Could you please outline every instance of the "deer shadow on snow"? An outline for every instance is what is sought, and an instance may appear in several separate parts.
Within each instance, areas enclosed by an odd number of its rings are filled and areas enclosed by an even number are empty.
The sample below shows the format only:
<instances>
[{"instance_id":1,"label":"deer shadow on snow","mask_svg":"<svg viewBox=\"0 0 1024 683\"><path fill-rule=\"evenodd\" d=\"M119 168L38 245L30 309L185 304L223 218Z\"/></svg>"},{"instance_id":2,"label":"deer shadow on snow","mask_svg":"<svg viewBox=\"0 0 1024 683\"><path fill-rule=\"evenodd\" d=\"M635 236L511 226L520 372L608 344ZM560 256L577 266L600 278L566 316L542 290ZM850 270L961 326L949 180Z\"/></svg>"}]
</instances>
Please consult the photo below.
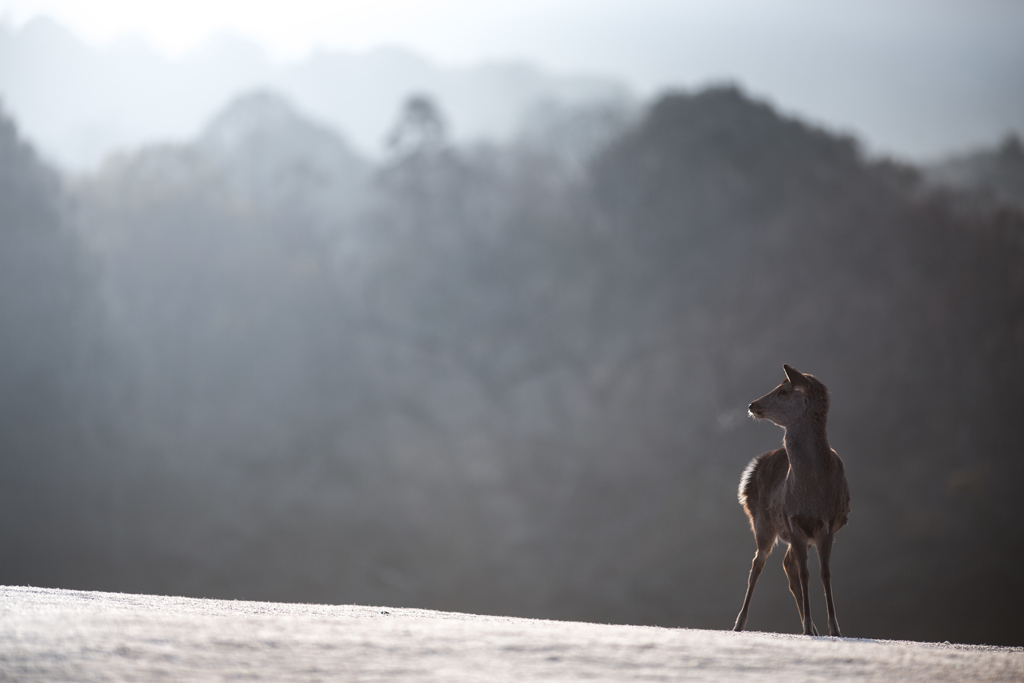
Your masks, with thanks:
<instances>
[{"instance_id":1,"label":"deer shadow on snow","mask_svg":"<svg viewBox=\"0 0 1024 683\"><path fill-rule=\"evenodd\" d=\"M789 544L783 564L797 607L805 635L819 635L810 615L808 556L810 545L817 549L828 614L829 636L841 637L832 595L830 558L834 534L847 523L850 510L850 495L843 462L829 444L826 429L829 400L828 388L815 378L784 364L786 380L772 391L749 405L749 414L758 419L767 419L785 430L783 447L754 457L742 474L739 489L739 500L749 518L757 546L742 607L734 626L734 631L742 631L746 625L750 603L756 583L768 557L779 539Z\"/></svg>"}]
</instances>

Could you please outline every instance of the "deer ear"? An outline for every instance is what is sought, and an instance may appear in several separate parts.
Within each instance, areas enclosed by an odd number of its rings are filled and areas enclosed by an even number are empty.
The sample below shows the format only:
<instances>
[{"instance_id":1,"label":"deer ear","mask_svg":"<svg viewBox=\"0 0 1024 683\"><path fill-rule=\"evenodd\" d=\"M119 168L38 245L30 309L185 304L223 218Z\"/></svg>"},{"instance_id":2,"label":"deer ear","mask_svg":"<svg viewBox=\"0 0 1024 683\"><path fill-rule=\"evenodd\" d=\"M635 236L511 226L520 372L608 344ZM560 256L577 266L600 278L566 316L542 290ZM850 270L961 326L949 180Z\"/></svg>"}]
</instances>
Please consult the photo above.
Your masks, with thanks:
<instances>
[{"instance_id":1,"label":"deer ear","mask_svg":"<svg viewBox=\"0 0 1024 683\"><path fill-rule=\"evenodd\" d=\"M806 386L809 383L806 377L794 368L786 364L783 365L787 377L794 387Z\"/></svg>"}]
</instances>

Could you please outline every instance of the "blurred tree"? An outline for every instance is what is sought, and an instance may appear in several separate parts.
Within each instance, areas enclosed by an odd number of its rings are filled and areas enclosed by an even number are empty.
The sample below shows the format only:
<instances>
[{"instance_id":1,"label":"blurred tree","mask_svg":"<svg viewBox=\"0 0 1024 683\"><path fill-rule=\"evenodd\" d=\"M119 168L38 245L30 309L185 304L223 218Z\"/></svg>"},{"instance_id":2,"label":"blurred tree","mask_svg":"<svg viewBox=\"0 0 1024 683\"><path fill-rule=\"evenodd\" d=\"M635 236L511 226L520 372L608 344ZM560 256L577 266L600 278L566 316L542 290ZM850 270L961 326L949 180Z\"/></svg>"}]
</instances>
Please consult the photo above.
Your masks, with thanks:
<instances>
[{"instance_id":1,"label":"blurred tree","mask_svg":"<svg viewBox=\"0 0 1024 683\"><path fill-rule=\"evenodd\" d=\"M446 123L440 110L428 95L416 94L408 97L396 123L386 141L388 150L393 154L400 157L437 153L446 146Z\"/></svg>"}]
</instances>

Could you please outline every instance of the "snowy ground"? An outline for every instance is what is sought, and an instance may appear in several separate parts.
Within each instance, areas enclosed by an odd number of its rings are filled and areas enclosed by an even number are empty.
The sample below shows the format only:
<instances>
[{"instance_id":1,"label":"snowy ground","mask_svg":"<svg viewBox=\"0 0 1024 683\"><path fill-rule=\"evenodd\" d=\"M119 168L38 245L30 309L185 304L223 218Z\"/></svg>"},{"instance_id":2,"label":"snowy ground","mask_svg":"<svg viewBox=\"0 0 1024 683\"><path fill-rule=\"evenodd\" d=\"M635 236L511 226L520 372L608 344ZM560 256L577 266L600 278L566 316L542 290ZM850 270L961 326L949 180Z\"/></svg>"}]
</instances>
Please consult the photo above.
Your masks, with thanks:
<instances>
[{"instance_id":1,"label":"snowy ground","mask_svg":"<svg viewBox=\"0 0 1024 683\"><path fill-rule=\"evenodd\" d=\"M808 638L802 636L591 624L456 614L413 609L242 602L0 586L0 680L33 681L167 680L220 680L236 678L277 681L293 680L480 681L581 680L602 681L659 680L792 682L828 679L834 681L1024 681L1024 649L855 639Z\"/></svg>"}]
</instances>

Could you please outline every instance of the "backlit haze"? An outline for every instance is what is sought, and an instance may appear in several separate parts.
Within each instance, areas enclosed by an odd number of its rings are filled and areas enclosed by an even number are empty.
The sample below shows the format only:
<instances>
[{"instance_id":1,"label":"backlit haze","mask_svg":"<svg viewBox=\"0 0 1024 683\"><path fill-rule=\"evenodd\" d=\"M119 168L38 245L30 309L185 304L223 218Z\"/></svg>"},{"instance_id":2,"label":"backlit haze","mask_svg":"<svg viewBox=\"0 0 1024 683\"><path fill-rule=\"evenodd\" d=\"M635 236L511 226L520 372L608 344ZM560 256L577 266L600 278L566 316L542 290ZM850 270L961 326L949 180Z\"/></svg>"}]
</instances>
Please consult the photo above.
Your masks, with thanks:
<instances>
[{"instance_id":1,"label":"backlit haze","mask_svg":"<svg viewBox=\"0 0 1024 683\"><path fill-rule=\"evenodd\" d=\"M181 60L228 36L253 43L277 64L302 62L319 50L358 53L382 47L402 47L440 68L464 68L487 64L527 64L554 75L599 77L619 82L640 100L668 89L699 87L713 82L732 81L790 114L857 136L869 151L923 162L996 142L1009 133L1024 131L1024 4L991 0L980 2L875 2L819 3L789 0L769 3L740 0L713 3L597 0L471 2L454 0L256 3L221 1L152 2L17 0L0 4L3 32L16 32L35 16L48 16L93 47L125 49L147 44L167 59ZM0 85L8 109L21 115L19 102ZM18 66L10 63L0 68L6 81ZM20 115L31 138L34 116Z\"/></svg>"},{"instance_id":2,"label":"backlit haze","mask_svg":"<svg viewBox=\"0 0 1024 683\"><path fill-rule=\"evenodd\" d=\"M728 630L742 603L755 546L736 488L752 457L779 446L781 430L747 417L747 405L783 380L783 362L815 376L829 387L828 442L844 460L853 509L831 555L836 608L844 636L1022 646L1024 420L1024 2L609 1L125 2L0 3L0 585L287 602L372 605L607 623ZM788 588L781 549L771 557L751 603L749 630L793 632L803 627ZM809 609L824 627L824 595L813 559Z\"/></svg>"}]
</instances>

